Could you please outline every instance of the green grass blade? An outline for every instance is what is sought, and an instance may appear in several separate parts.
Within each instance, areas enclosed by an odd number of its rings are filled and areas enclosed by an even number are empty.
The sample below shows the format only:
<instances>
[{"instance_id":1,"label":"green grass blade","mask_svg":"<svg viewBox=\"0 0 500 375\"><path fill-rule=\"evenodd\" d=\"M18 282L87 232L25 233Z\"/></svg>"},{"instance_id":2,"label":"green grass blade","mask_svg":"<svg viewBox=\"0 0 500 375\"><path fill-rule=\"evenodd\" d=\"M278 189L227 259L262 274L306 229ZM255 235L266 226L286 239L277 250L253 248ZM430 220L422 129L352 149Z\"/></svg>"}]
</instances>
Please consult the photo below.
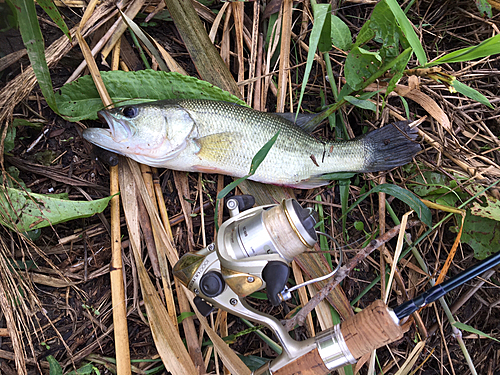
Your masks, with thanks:
<instances>
[{"instance_id":1,"label":"green grass blade","mask_svg":"<svg viewBox=\"0 0 500 375\"><path fill-rule=\"evenodd\" d=\"M71 41L72 39L67 26L54 3L53 0L37 0L37 2L44 10L47 14L52 20L59 28Z\"/></svg>"},{"instance_id":2,"label":"green grass blade","mask_svg":"<svg viewBox=\"0 0 500 375\"><path fill-rule=\"evenodd\" d=\"M473 88L457 80L454 80L452 85L455 89L458 92L469 98L477 101L487 106L492 109L493 109L493 107L487 98L482 94Z\"/></svg>"},{"instance_id":3,"label":"green grass blade","mask_svg":"<svg viewBox=\"0 0 500 375\"><path fill-rule=\"evenodd\" d=\"M456 328L472 333L477 334L480 336L482 336L488 338L497 342L500 343L500 340L497 339L491 336L486 334L481 331L474 328L466 324L459 322L454 322L453 324Z\"/></svg>"},{"instance_id":4,"label":"green grass blade","mask_svg":"<svg viewBox=\"0 0 500 375\"><path fill-rule=\"evenodd\" d=\"M18 17L20 32L36 77L44 97L50 107L54 112L58 113L50 75L45 56L44 43L37 17L34 0L16 0L15 3L18 13Z\"/></svg>"},{"instance_id":5,"label":"green grass blade","mask_svg":"<svg viewBox=\"0 0 500 375\"><path fill-rule=\"evenodd\" d=\"M395 16L398 23L399 24L416 56L421 65L427 65L427 58L425 52L419 39L413 28L412 23L408 19L405 14L400 7L396 0L385 0L387 4Z\"/></svg>"},{"instance_id":6,"label":"green grass blade","mask_svg":"<svg viewBox=\"0 0 500 375\"><path fill-rule=\"evenodd\" d=\"M280 131L278 131L256 154L252 160L251 166L249 174L252 175L255 173L257 169L266 157L268 154L272 146L273 146L277 139L280 133Z\"/></svg>"},{"instance_id":7,"label":"green grass blade","mask_svg":"<svg viewBox=\"0 0 500 375\"><path fill-rule=\"evenodd\" d=\"M481 43L475 46L465 48L455 51L445 55L438 59L425 65L425 67L431 67L439 64L461 62L473 60L500 53L500 34L495 36L487 39Z\"/></svg>"},{"instance_id":8,"label":"green grass blade","mask_svg":"<svg viewBox=\"0 0 500 375\"><path fill-rule=\"evenodd\" d=\"M345 213L343 211L343 218L359 204L371 194L373 193L384 192L395 197L399 199L405 203L412 209L416 212L421 221L428 226L432 228L432 215L430 210L416 195L411 192L396 185L388 184L382 184L376 186L368 192L362 195Z\"/></svg>"},{"instance_id":9,"label":"green grass blade","mask_svg":"<svg viewBox=\"0 0 500 375\"><path fill-rule=\"evenodd\" d=\"M256 154L253 158L251 164L249 174L234 181L221 190L217 196L217 202L215 206L215 210L214 214L216 230L218 231L218 224L217 220L218 214L219 201L225 197L230 191L236 187L242 182L252 176L265 158L276 141L281 131L278 131Z\"/></svg>"},{"instance_id":10,"label":"green grass blade","mask_svg":"<svg viewBox=\"0 0 500 375\"><path fill-rule=\"evenodd\" d=\"M308 53L306 66L303 79L299 101L297 108L297 114L298 114L302 103L303 97L310 73L314 59L314 56L319 44L323 30L323 28L326 19L331 10L331 4L317 4L314 8L314 23L309 40L309 49ZM331 24L328 31L328 38L330 38Z\"/></svg>"},{"instance_id":11,"label":"green grass blade","mask_svg":"<svg viewBox=\"0 0 500 375\"><path fill-rule=\"evenodd\" d=\"M376 111L376 104L368 100L363 100L353 96L345 96L345 100L351 104L359 108L364 109L370 110L374 112Z\"/></svg>"},{"instance_id":12,"label":"green grass blade","mask_svg":"<svg viewBox=\"0 0 500 375\"><path fill-rule=\"evenodd\" d=\"M222 199L233 189L237 186L243 181L252 176L265 158L273 145L274 145L280 132L278 131L255 155L252 160L250 169L249 174L234 181L228 185L222 190L221 190L217 196L217 199Z\"/></svg>"}]
</instances>

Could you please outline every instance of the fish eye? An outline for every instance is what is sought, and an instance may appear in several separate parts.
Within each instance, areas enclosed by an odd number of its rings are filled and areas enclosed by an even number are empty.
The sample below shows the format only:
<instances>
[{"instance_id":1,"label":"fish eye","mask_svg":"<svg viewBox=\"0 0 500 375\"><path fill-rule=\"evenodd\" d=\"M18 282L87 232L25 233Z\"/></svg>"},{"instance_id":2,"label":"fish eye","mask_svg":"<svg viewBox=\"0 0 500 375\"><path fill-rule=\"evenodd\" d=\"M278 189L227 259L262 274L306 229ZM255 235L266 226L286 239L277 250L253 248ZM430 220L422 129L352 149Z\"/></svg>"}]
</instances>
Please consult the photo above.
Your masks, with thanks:
<instances>
[{"instance_id":1,"label":"fish eye","mask_svg":"<svg viewBox=\"0 0 500 375\"><path fill-rule=\"evenodd\" d=\"M138 111L137 107L129 106L127 106L122 109L122 111L123 115L128 118L133 118L137 116L138 115Z\"/></svg>"}]
</instances>

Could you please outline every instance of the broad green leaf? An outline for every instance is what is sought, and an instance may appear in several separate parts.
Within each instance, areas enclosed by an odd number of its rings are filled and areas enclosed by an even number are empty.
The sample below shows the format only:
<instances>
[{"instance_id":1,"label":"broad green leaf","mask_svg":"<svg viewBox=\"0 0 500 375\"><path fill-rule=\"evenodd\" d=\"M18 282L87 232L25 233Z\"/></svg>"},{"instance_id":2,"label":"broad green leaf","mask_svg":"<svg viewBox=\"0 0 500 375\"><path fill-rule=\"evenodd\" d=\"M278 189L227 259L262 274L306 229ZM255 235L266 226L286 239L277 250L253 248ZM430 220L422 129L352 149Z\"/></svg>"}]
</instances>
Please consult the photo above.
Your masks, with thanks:
<instances>
[{"instance_id":1,"label":"broad green leaf","mask_svg":"<svg viewBox=\"0 0 500 375\"><path fill-rule=\"evenodd\" d=\"M479 216L500 222L500 200L491 195L484 194L485 198L482 197L484 202L485 203L481 204L474 200L470 209L473 215ZM478 193L483 188L478 185L473 185L469 187L475 192Z\"/></svg>"},{"instance_id":2,"label":"broad green leaf","mask_svg":"<svg viewBox=\"0 0 500 375\"><path fill-rule=\"evenodd\" d=\"M481 16L487 16L488 18L492 18L492 8L490 4L489 4L487 0L475 0L476 5L478 9L481 14Z\"/></svg>"},{"instance_id":3,"label":"broad green leaf","mask_svg":"<svg viewBox=\"0 0 500 375\"><path fill-rule=\"evenodd\" d=\"M351 104L357 107L364 109L370 110L375 112L377 107L376 108L376 104L368 100L364 100L351 96L345 96L344 99Z\"/></svg>"},{"instance_id":4,"label":"broad green leaf","mask_svg":"<svg viewBox=\"0 0 500 375\"><path fill-rule=\"evenodd\" d=\"M112 197L109 197L92 201L71 201L51 197L47 195L24 192L24 191L12 188L0 188L0 223L10 228L14 226L21 232L25 232L36 229L79 218L89 217L104 210Z\"/></svg>"},{"instance_id":5,"label":"broad green leaf","mask_svg":"<svg viewBox=\"0 0 500 375\"><path fill-rule=\"evenodd\" d=\"M351 48L352 44L352 35L350 30L348 26L338 17L334 15L331 15L331 43L338 48L342 50L347 51Z\"/></svg>"},{"instance_id":6,"label":"broad green leaf","mask_svg":"<svg viewBox=\"0 0 500 375\"><path fill-rule=\"evenodd\" d=\"M1 14L0 19L0 33L7 31L11 29L17 29L18 27L17 12L14 4L12 0L7 0L4 2L0 2L0 10Z\"/></svg>"},{"instance_id":7,"label":"broad green leaf","mask_svg":"<svg viewBox=\"0 0 500 375\"><path fill-rule=\"evenodd\" d=\"M361 29L356 38L353 48L362 46L375 37L375 33L373 29L370 28L371 20L367 20L363 25Z\"/></svg>"},{"instance_id":8,"label":"broad green leaf","mask_svg":"<svg viewBox=\"0 0 500 375\"><path fill-rule=\"evenodd\" d=\"M500 236L500 222L479 216L472 215L471 210L467 210L466 216L462 233L461 242L467 244L473 248L474 252L474 257L479 260L484 259L499 250Z\"/></svg>"},{"instance_id":9,"label":"broad green leaf","mask_svg":"<svg viewBox=\"0 0 500 375\"><path fill-rule=\"evenodd\" d=\"M37 17L34 0L15 0L14 3L18 12L17 16L19 23L20 32L36 77L44 97L50 107L54 112L58 113L57 107L55 99L50 75L45 56L44 43Z\"/></svg>"},{"instance_id":10,"label":"broad green leaf","mask_svg":"<svg viewBox=\"0 0 500 375\"><path fill-rule=\"evenodd\" d=\"M425 52L419 39L413 28L412 23L408 19L405 14L400 7L396 0L385 0L390 9L394 15L406 38L421 65L427 65L427 58Z\"/></svg>"},{"instance_id":11,"label":"broad green leaf","mask_svg":"<svg viewBox=\"0 0 500 375\"><path fill-rule=\"evenodd\" d=\"M450 179L444 175L436 172L427 171L422 174L424 175L419 174L415 177L415 181L420 184L412 186L412 190L418 195L426 198L430 195L442 195L448 193L452 189L456 187L457 185L456 181Z\"/></svg>"},{"instance_id":12,"label":"broad green leaf","mask_svg":"<svg viewBox=\"0 0 500 375\"><path fill-rule=\"evenodd\" d=\"M404 37L400 28L397 23L394 15L385 0L381 0L375 7L370 17L369 27L375 32L374 40L377 42L383 44L379 52L383 60L395 58L399 53L399 42L401 37Z\"/></svg>"},{"instance_id":13,"label":"broad green leaf","mask_svg":"<svg viewBox=\"0 0 500 375\"><path fill-rule=\"evenodd\" d=\"M72 39L66 24L55 5L53 0L36 0L37 4L41 6L46 13L59 28L71 41Z\"/></svg>"},{"instance_id":14,"label":"broad green leaf","mask_svg":"<svg viewBox=\"0 0 500 375\"><path fill-rule=\"evenodd\" d=\"M382 184L376 186L366 193L361 196L347 211L344 215L345 215L353 209L371 194L381 192L391 195L399 199L408 205L411 209L415 211L418 216L423 223L432 228L432 215L430 209L415 195L409 191L400 187L396 185L390 184Z\"/></svg>"},{"instance_id":15,"label":"broad green leaf","mask_svg":"<svg viewBox=\"0 0 500 375\"><path fill-rule=\"evenodd\" d=\"M460 62L469 61L500 53L500 34L498 34L493 37L487 39L481 43L475 46L465 48L455 51L445 55L438 59L425 65L425 67L431 67L439 64Z\"/></svg>"},{"instance_id":16,"label":"broad green leaf","mask_svg":"<svg viewBox=\"0 0 500 375\"><path fill-rule=\"evenodd\" d=\"M466 324L459 322L454 322L453 324L456 328L472 333L476 334L480 336L488 338L497 342L500 343L500 340L497 339L487 334L483 333L483 332L472 327Z\"/></svg>"},{"instance_id":17,"label":"broad green leaf","mask_svg":"<svg viewBox=\"0 0 500 375\"><path fill-rule=\"evenodd\" d=\"M49 375L63 375L62 367L61 366L57 360L51 355L50 355L46 358L49 363Z\"/></svg>"},{"instance_id":18,"label":"broad green leaf","mask_svg":"<svg viewBox=\"0 0 500 375\"><path fill-rule=\"evenodd\" d=\"M453 88L458 92L467 97L487 106L492 109L493 109L493 107L487 98L482 94L473 88L469 86L462 83L455 79L452 84Z\"/></svg>"},{"instance_id":19,"label":"broad green leaf","mask_svg":"<svg viewBox=\"0 0 500 375\"><path fill-rule=\"evenodd\" d=\"M245 102L225 91L205 81L200 80L194 77L185 76L177 73L149 70L133 72L116 71L101 72L101 76L114 103L120 105L148 102L165 99L207 99L225 101L246 106ZM70 121L79 121L83 119L97 119L97 111L103 109L102 102L93 81L91 75L80 77L77 81L63 86L56 96L57 103L63 116Z\"/></svg>"},{"instance_id":20,"label":"broad green leaf","mask_svg":"<svg viewBox=\"0 0 500 375\"><path fill-rule=\"evenodd\" d=\"M382 63L382 59L378 52L374 52L368 51L360 47L354 47L347 56L345 64L345 75L347 84L354 90L359 90L363 87L365 82L378 71Z\"/></svg>"},{"instance_id":21,"label":"broad green leaf","mask_svg":"<svg viewBox=\"0 0 500 375\"><path fill-rule=\"evenodd\" d=\"M331 8L331 4L320 4L313 7L314 15L314 22L312 30L310 35L309 42L309 49L307 59L306 66L304 74L302 81L301 94L300 92L299 102L297 106L297 114L301 107L303 97L313 63L315 54L319 44L321 37L322 39L323 28L328 14L330 14ZM330 30L327 35L330 36Z\"/></svg>"}]
</instances>

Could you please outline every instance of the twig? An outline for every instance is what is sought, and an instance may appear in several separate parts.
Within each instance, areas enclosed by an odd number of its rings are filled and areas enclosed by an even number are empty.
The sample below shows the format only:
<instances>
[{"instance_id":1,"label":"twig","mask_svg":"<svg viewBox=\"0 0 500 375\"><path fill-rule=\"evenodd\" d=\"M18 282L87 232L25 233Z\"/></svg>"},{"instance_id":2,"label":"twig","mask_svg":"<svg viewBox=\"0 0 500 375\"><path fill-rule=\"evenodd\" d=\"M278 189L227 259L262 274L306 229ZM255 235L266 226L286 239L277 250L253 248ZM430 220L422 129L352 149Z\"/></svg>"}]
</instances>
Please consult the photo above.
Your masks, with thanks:
<instances>
[{"instance_id":1,"label":"twig","mask_svg":"<svg viewBox=\"0 0 500 375\"><path fill-rule=\"evenodd\" d=\"M397 225L376 239L371 241L368 246L360 250L346 265L342 266L329 282L299 311L296 316L285 321L284 324L285 328L289 331L297 324L302 326L307 316L319 303L322 300L348 275L357 264L368 256L372 252L393 238L400 231L400 225ZM419 221L409 221L406 230L418 224Z\"/></svg>"}]
</instances>

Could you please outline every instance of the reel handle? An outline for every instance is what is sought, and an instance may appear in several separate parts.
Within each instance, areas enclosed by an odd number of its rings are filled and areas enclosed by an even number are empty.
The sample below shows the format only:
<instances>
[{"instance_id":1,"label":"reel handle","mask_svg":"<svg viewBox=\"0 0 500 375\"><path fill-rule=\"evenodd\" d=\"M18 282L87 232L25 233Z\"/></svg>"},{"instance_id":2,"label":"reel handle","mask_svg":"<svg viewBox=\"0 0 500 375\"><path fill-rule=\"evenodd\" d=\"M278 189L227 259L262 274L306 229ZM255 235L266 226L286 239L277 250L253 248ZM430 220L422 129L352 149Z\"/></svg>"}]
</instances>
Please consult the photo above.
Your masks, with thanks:
<instances>
[{"instance_id":1,"label":"reel handle","mask_svg":"<svg viewBox=\"0 0 500 375\"><path fill-rule=\"evenodd\" d=\"M298 373L305 375L319 375L328 374L335 369L353 363L364 355L375 349L395 341L403 337L404 332L397 318L390 308L379 299L362 311L339 325L322 332L314 338L316 345L308 352L277 369L273 369L273 364L276 360L255 371L254 375L268 374L277 375L288 375Z\"/></svg>"}]
</instances>

